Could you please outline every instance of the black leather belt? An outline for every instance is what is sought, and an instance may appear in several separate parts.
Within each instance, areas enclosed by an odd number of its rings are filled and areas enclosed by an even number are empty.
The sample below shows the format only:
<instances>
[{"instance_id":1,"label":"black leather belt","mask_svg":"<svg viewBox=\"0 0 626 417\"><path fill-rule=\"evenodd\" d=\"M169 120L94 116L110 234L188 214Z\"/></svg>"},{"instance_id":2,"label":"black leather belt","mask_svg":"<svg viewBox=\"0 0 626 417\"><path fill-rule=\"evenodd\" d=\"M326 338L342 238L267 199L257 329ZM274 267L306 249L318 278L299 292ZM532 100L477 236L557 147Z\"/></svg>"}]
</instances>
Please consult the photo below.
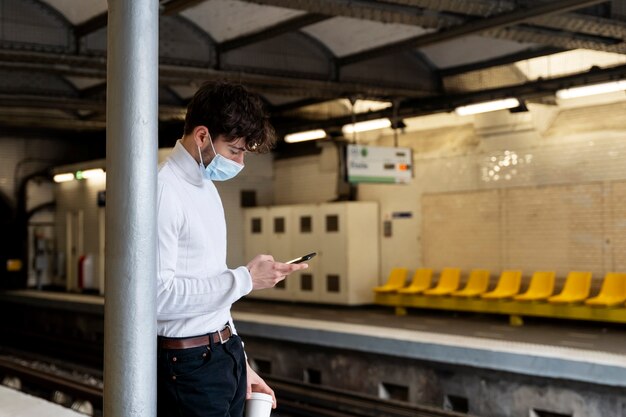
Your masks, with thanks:
<instances>
[{"instance_id":1,"label":"black leather belt","mask_svg":"<svg viewBox=\"0 0 626 417\"><path fill-rule=\"evenodd\" d=\"M171 338L159 337L158 342L160 348L169 349L184 349L193 348L201 346L210 345L212 341L215 344L224 344L233 334L229 324L221 330L206 335L184 338Z\"/></svg>"}]
</instances>

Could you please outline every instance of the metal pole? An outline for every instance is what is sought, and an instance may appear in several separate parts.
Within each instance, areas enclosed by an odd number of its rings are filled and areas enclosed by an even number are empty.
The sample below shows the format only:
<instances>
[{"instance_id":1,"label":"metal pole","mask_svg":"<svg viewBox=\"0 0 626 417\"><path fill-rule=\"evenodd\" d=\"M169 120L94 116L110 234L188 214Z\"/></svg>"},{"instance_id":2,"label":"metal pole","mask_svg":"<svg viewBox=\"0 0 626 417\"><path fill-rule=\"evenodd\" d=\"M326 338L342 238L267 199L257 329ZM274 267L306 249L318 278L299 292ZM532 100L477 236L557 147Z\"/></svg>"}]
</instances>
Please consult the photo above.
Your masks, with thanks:
<instances>
[{"instance_id":1,"label":"metal pole","mask_svg":"<svg viewBox=\"0 0 626 417\"><path fill-rule=\"evenodd\" d=\"M156 192L158 126L158 0L108 0L107 132L106 272L105 293L104 412L105 417L152 417L156 415Z\"/></svg>"}]
</instances>

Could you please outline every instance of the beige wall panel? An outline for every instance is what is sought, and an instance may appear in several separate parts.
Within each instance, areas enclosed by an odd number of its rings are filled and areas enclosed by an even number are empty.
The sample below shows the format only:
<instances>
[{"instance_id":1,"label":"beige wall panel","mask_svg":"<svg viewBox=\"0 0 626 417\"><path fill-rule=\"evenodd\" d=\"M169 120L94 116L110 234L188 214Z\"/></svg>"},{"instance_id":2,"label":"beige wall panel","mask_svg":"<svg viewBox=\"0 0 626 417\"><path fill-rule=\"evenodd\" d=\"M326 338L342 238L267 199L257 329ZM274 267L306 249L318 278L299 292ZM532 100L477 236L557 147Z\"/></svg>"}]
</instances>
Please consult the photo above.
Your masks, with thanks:
<instances>
[{"instance_id":1,"label":"beige wall panel","mask_svg":"<svg viewBox=\"0 0 626 417\"><path fill-rule=\"evenodd\" d=\"M246 191L254 191L256 195L256 202L258 206L264 206L272 204L273 199L272 186L272 155L250 155L246 157L244 170L234 179L215 183L220 195L224 209L228 232L227 265L233 269L250 261L244 254L244 236L243 209L241 205L241 192Z\"/></svg>"},{"instance_id":2,"label":"beige wall panel","mask_svg":"<svg viewBox=\"0 0 626 417\"><path fill-rule=\"evenodd\" d=\"M82 255L92 255L95 278L95 282L100 282L98 265L102 262L101 256L100 221L100 212L106 209L97 206L98 192L105 190L105 180L102 178L65 182L56 185L56 222L57 248L64 253L64 257L70 257L74 262ZM77 214L82 211L82 223L83 227L82 234L83 249L82 253L78 253L77 241L73 244L77 252L73 254L66 253L66 227L67 213ZM73 276L67 284L69 289L77 289L77 277Z\"/></svg>"},{"instance_id":3,"label":"beige wall panel","mask_svg":"<svg viewBox=\"0 0 626 417\"><path fill-rule=\"evenodd\" d=\"M603 242L604 204L602 183L591 183L582 185L512 188L504 192L505 222L504 228L505 247L505 265L510 268L523 269L525 277L537 270L555 270L559 276L565 276L569 270L589 270L600 276L603 271Z\"/></svg>"},{"instance_id":4,"label":"beige wall panel","mask_svg":"<svg viewBox=\"0 0 626 417\"><path fill-rule=\"evenodd\" d=\"M319 156L309 156L279 160L275 161L274 168L275 175L273 184L274 188L274 205L296 204L324 203L335 200L338 194L337 189L338 162L336 149L332 147L326 147Z\"/></svg>"},{"instance_id":5,"label":"beige wall panel","mask_svg":"<svg viewBox=\"0 0 626 417\"><path fill-rule=\"evenodd\" d=\"M465 271L475 268L485 268L497 272L501 267L501 252L500 223L501 209L497 190L439 194L427 194L422 197L423 233L423 252L424 266L432 268L437 271L449 266L459 267Z\"/></svg>"},{"instance_id":6,"label":"beige wall panel","mask_svg":"<svg viewBox=\"0 0 626 417\"><path fill-rule=\"evenodd\" d=\"M616 182L611 184L611 198L612 204L611 211L611 218L609 234L607 238L608 243L612 249L612 264L609 268L614 271L626 272L626 181Z\"/></svg>"},{"instance_id":7,"label":"beige wall panel","mask_svg":"<svg viewBox=\"0 0 626 417\"><path fill-rule=\"evenodd\" d=\"M568 135L577 134L584 132L608 131L613 130L617 131L626 129L626 119L624 115L626 111L626 102L614 103L567 109L561 109L556 119L550 129L546 132L546 136L553 137L563 137Z\"/></svg>"},{"instance_id":8,"label":"beige wall panel","mask_svg":"<svg viewBox=\"0 0 626 417\"><path fill-rule=\"evenodd\" d=\"M381 256L381 272L379 278L379 285L385 284L390 270L395 267L405 267L412 270L422 266L422 257L419 233L421 222L421 211L420 207L421 193L417 188L418 184L414 181L410 184L403 185L389 184L364 184L359 186L359 199L366 201L377 201L380 208L380 219L378 224ZM389 221L391 225L391 235L384 236L382 229L385 221ZM393 215L399 212L405 213L406 217L398 218Z\"/></svg>"}]
</instances>

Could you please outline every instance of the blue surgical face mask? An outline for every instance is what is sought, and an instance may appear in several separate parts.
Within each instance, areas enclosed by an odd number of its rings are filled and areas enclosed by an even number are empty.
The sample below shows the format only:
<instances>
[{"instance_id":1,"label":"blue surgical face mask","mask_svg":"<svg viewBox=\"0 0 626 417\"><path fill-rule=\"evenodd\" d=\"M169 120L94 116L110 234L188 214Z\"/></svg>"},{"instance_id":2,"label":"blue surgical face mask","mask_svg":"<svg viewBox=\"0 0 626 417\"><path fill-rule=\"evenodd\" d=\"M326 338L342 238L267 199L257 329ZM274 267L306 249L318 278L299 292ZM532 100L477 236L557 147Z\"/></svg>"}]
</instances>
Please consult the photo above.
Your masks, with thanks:
<instances>
[{"instance_id":1,"label":"blue surgical face mask","mask_svg":"<svg viewBox=\"0 0 626 417\"><path fill-rule=\"evenodd\" d=\"M203 161L199 145L198 150L200 158L200 165L204 178L215 181L225 181L233 178L244 168L244 164L240 164L222 156L221 154L217 154L213 145L211 138L209 136L209 141L215 155L211 162L205 167Z\"/></svg>"}]
</instances>

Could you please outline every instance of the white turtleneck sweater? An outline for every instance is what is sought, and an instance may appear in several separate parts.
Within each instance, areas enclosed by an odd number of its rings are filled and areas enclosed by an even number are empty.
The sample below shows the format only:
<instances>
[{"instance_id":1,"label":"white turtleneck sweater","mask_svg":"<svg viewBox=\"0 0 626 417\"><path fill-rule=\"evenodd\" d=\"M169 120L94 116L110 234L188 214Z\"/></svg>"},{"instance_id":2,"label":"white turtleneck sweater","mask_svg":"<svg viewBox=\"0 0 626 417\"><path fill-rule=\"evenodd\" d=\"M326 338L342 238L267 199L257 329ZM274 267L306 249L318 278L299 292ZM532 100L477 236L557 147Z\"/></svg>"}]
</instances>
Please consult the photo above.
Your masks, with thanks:
<instances>
[{"instance_id":1,"label":"white turtleneck sweater","mask_svg":"<svg viewBox=\"0 0 626 417\"><path fill-rule=\"evenodd\" d=\"M251 277L246 267L242 266L235 269L228 269L226 262L227 235L223 206L215 184L203 178L201 167L179 141L168 158L159 168L157 201L158 231L157 265L158 276L157 299L157 326L159 335L170 337L187 337L205 334L221 329L228 322L232 323L230 308L234 302L252 290Z\"/></svg>"}]
</instances>

